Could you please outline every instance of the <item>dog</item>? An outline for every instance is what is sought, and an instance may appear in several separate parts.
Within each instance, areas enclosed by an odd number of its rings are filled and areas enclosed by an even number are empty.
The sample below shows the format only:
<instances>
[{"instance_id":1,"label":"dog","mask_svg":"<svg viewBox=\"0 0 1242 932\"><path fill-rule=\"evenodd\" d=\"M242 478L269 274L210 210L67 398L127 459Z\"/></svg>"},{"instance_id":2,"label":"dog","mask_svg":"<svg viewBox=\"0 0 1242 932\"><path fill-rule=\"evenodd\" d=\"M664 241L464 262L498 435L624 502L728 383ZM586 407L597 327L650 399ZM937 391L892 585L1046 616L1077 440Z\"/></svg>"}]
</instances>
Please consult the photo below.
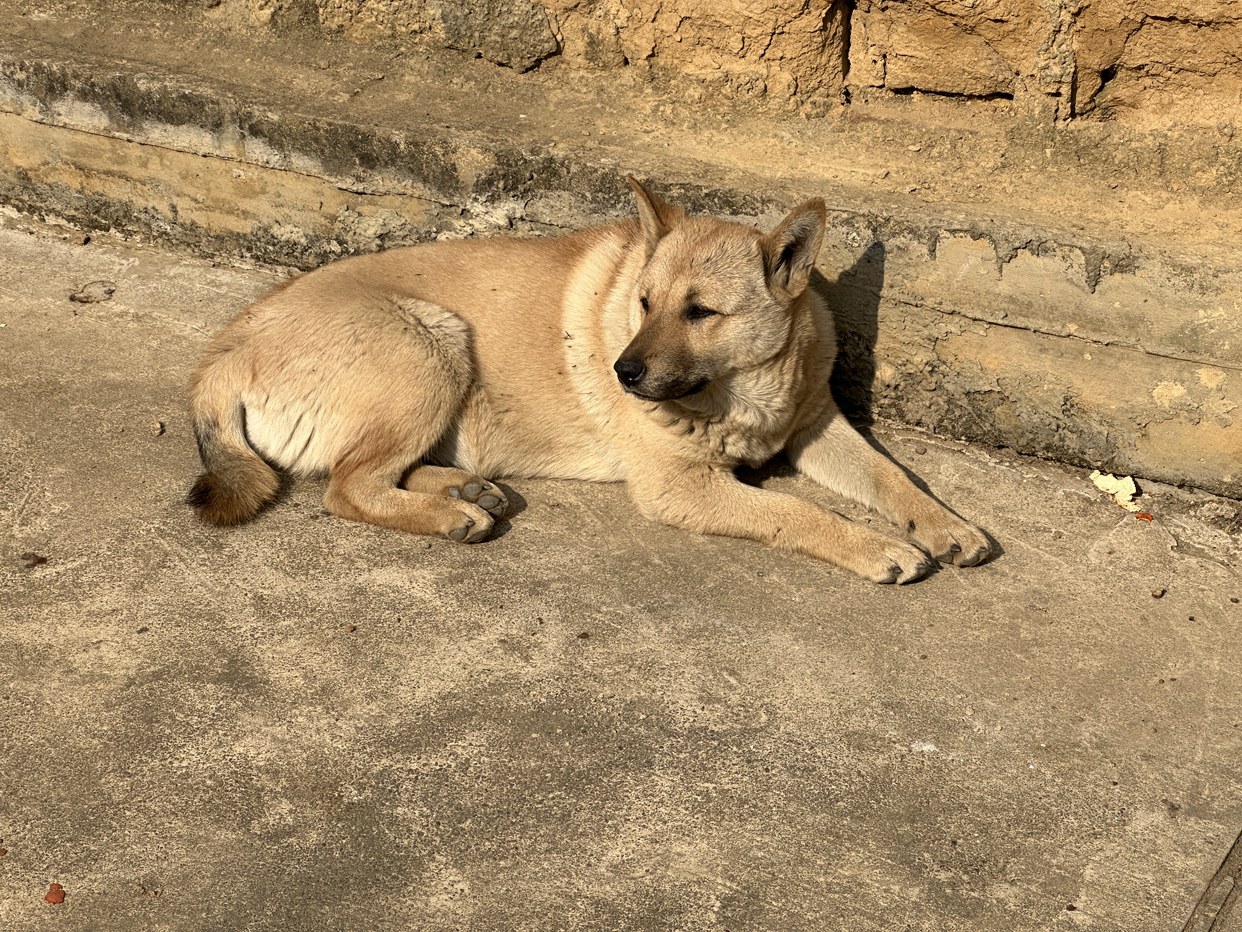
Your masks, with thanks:
<instances>
[{"instance_id":1,"label":"dog","mask_svg":"<svg viewBox=\"0 0 1242 932\"><path fill-rule=\"evenodd\" d=\"M811 555L880 583L906 583L927 574L937 560L967 567L985 561L992 551L987 536L917 488L901 468L874 449L841 415L828 388L837 348L832 313L809 283L826 228L824 201L808 199L767 234L740 223L688 214L631 179L638 217L556 238L501 238L430 243L344 259L289 281L236 317L210 343L191 380L190 409L204 469L186 499L211 525L233 525L249 520L278 495L280 474L328 476L324 508L345 518L468 544L484 540L508 506L499 477L538 477L623 482L642 515L696 532L740 537ZM783 450L798 472L892 520L908 539L898 540L792 495L743 484L734 473L742 465L759 466Z\"/></svg>"}]
</instances>

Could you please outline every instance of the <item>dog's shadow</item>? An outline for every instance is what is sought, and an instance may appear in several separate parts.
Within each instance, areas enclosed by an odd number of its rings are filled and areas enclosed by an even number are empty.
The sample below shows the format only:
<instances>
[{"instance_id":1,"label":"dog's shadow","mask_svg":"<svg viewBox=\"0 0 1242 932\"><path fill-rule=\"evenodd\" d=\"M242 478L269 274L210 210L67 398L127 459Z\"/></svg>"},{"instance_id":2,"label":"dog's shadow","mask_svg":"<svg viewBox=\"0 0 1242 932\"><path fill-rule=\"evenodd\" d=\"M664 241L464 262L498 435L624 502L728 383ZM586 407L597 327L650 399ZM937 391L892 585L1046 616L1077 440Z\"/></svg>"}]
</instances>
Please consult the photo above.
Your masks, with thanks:
<instances>
[{"instance_id":1,"label":"dog's shadow","mask_svg":"<svg viewBox=\"0 0 1242 932\"><path fill-rule=\"evenodd\" d=\"M875 350L879 331L879 313L885 277L886 249L882 242L872 243L850 267L842 271L834 282L816 271L810 285L831 309L837 336L837 356L830 382L833 396L841 410L855 427L867 435L874 420L874 404L873 385L876 372Z\"/></svg>"},{"instance_id":2,"label":"dog's shadow","mask_svg":"<svg viewBox=\"0 0 1242 932\"><path fill-rule=\"evenodd\" d=\"M885 277L886 249L882 242L875 241L833 281L816 271L810 283L831 310L837 339L837 356L830 379L833 398L846 418L873 448L889 459L898 462L875 437L871 429L875 421L874 402L874 383L877 368L875 354L879 331L879 318ZM898 463L920 490L932 496L926 484L902 464Z\"/></svg>"},{"instance_id":3,"label":"dog's shadow","mask_svg":"<svg viewBox=\"0 0 1242 932\"><path fill-rule=\"evenodd\" d=\"M496 520L493 530L486 540L491 541L507 535L512 529L512 519L526 511L528 507L528 500L509 484L493 480L493 484L499 487L506 497L507 501L507 507L504 515Z\"/></svg>"}]
</instances>

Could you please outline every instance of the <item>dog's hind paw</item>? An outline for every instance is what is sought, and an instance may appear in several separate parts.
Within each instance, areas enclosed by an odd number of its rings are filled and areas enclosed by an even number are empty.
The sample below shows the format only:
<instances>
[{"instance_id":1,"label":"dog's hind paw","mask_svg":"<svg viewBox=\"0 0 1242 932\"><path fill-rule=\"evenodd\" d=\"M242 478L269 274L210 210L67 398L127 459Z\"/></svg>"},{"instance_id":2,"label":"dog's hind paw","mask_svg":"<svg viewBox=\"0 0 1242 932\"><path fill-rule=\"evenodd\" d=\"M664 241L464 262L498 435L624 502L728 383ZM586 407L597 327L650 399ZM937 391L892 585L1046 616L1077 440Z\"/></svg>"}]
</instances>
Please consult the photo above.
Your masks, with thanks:
<instances>
[{"instance_id":1,"label":"dog's hind paw","mask_svg":"<svg viewBox=\"0 0 1242 932\"><path fill-rule=\"evenodd\" d=\"M459 485L451 486L448 491L449 496L476 504L497 518L503 517L507 508L507 499L499 488L483 479L479 478L473 478Z\"/></svg>"},{"instance_id":2,"label":"dog's hind paw","mask_svg":"<svg viewBox=\"0 0 1242 932\"><path fill-rule=\"evenodd\" d=\"M479 476L461 469L428 465L421 465L411 471L401 483L402 487L411 491L443 496L477 505L494 518L502 518L508 507L508 502L502 490L494 484Z\"/></svg>"},{"instance_id":3,"label":"dog's hind paw","mask_svg":"<svg viewBox=\"0 0 1242 932\"><path fill-rule=\"evenodd\" d=\"M480 542L490 534L494 526L493 516L473 504L464 503L457 506L460 510L459 515L440 533L446 538L455 542L468 544Z\"/></svg>"}]
</instances>

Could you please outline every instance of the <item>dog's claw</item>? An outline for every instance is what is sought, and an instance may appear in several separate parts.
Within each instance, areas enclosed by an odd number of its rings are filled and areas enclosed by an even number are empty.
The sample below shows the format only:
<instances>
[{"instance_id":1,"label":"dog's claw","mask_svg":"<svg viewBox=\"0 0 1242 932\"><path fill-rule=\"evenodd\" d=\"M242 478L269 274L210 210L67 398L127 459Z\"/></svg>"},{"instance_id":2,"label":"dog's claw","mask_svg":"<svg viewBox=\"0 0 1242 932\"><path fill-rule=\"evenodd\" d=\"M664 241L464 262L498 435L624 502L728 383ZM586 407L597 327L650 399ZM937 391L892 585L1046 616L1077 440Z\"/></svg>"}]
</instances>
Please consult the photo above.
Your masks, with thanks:
<instances>
[{"instance_id":1,"label":"dog's claw","mask_svg":"<svg viewBox=\"0 0 1242 932\"><path fill-rule=\"evenodd\" d=\"M908 575L899 581L902 584L915 581L924 577L933 571L937 564L934 559L929 559L919 562Z\"/></svg>"},{"instance_id":2,"label":"dog's claw","mask_svg":"<svg viewBox=\"0 0 1242 932\"><path fill-rule=\"evenodd\" d=\"M992 555L992 549L990 543L986 542L968 553L963 552L960 556L954 559L955 565L963 567L975 566L988 560Z\"/></svg>"},{"instance_id":3,"label":"dog's claw","mask_svg":"<svg viewBox=\"0 0 1242 932\"><path fill-rule=\"evenodd\" d=\"M991 556L991 545L983 532L949 512L942 509L931 514L920 517L909 537L915 543L939 561L961 567L972 566L985 561Z\"/></svg>"}]
</instances>

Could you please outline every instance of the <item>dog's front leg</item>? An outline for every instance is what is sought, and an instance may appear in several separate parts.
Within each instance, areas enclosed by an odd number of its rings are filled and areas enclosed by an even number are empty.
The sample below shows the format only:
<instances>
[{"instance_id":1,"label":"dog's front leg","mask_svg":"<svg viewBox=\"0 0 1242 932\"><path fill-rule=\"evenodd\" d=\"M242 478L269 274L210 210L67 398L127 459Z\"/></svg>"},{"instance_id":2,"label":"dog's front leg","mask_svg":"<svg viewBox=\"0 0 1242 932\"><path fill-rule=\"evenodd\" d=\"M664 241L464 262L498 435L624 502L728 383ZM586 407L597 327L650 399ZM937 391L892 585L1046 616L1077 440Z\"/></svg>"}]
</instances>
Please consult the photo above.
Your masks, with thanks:
<instances>
[{"instance_id":1,"label":"dog's front leg","mask_svg":"<svg viewBox=\"0 0 1242 932\"><path fill-rule=\"evenodd\" d=\"M873 448L832 404L816 424L795 434L786 448L792 464L802 473L834 491L870 507L898 525L912 540L938 560L961 566L971 566L986 560L991 552L991 544L982 531L958 517L915 485L900 467Z\"/></svg>"},{"instance_id":2,"label":"dog's front leg","mask_svg":"<svg viewBox=\"0 0 1242 932\"><path fill-rule=\"evenodd\" d=\"M906 583L927 574L933 564L922 551L794 496L749 486L739 482L731 472L698 463L670 463L659 469L645 469L642 476L629 482L631 495L645 516L696 532L752 539L785 550L801 552L838 565L876 583Z\"/></svg>"}]
</instances>

